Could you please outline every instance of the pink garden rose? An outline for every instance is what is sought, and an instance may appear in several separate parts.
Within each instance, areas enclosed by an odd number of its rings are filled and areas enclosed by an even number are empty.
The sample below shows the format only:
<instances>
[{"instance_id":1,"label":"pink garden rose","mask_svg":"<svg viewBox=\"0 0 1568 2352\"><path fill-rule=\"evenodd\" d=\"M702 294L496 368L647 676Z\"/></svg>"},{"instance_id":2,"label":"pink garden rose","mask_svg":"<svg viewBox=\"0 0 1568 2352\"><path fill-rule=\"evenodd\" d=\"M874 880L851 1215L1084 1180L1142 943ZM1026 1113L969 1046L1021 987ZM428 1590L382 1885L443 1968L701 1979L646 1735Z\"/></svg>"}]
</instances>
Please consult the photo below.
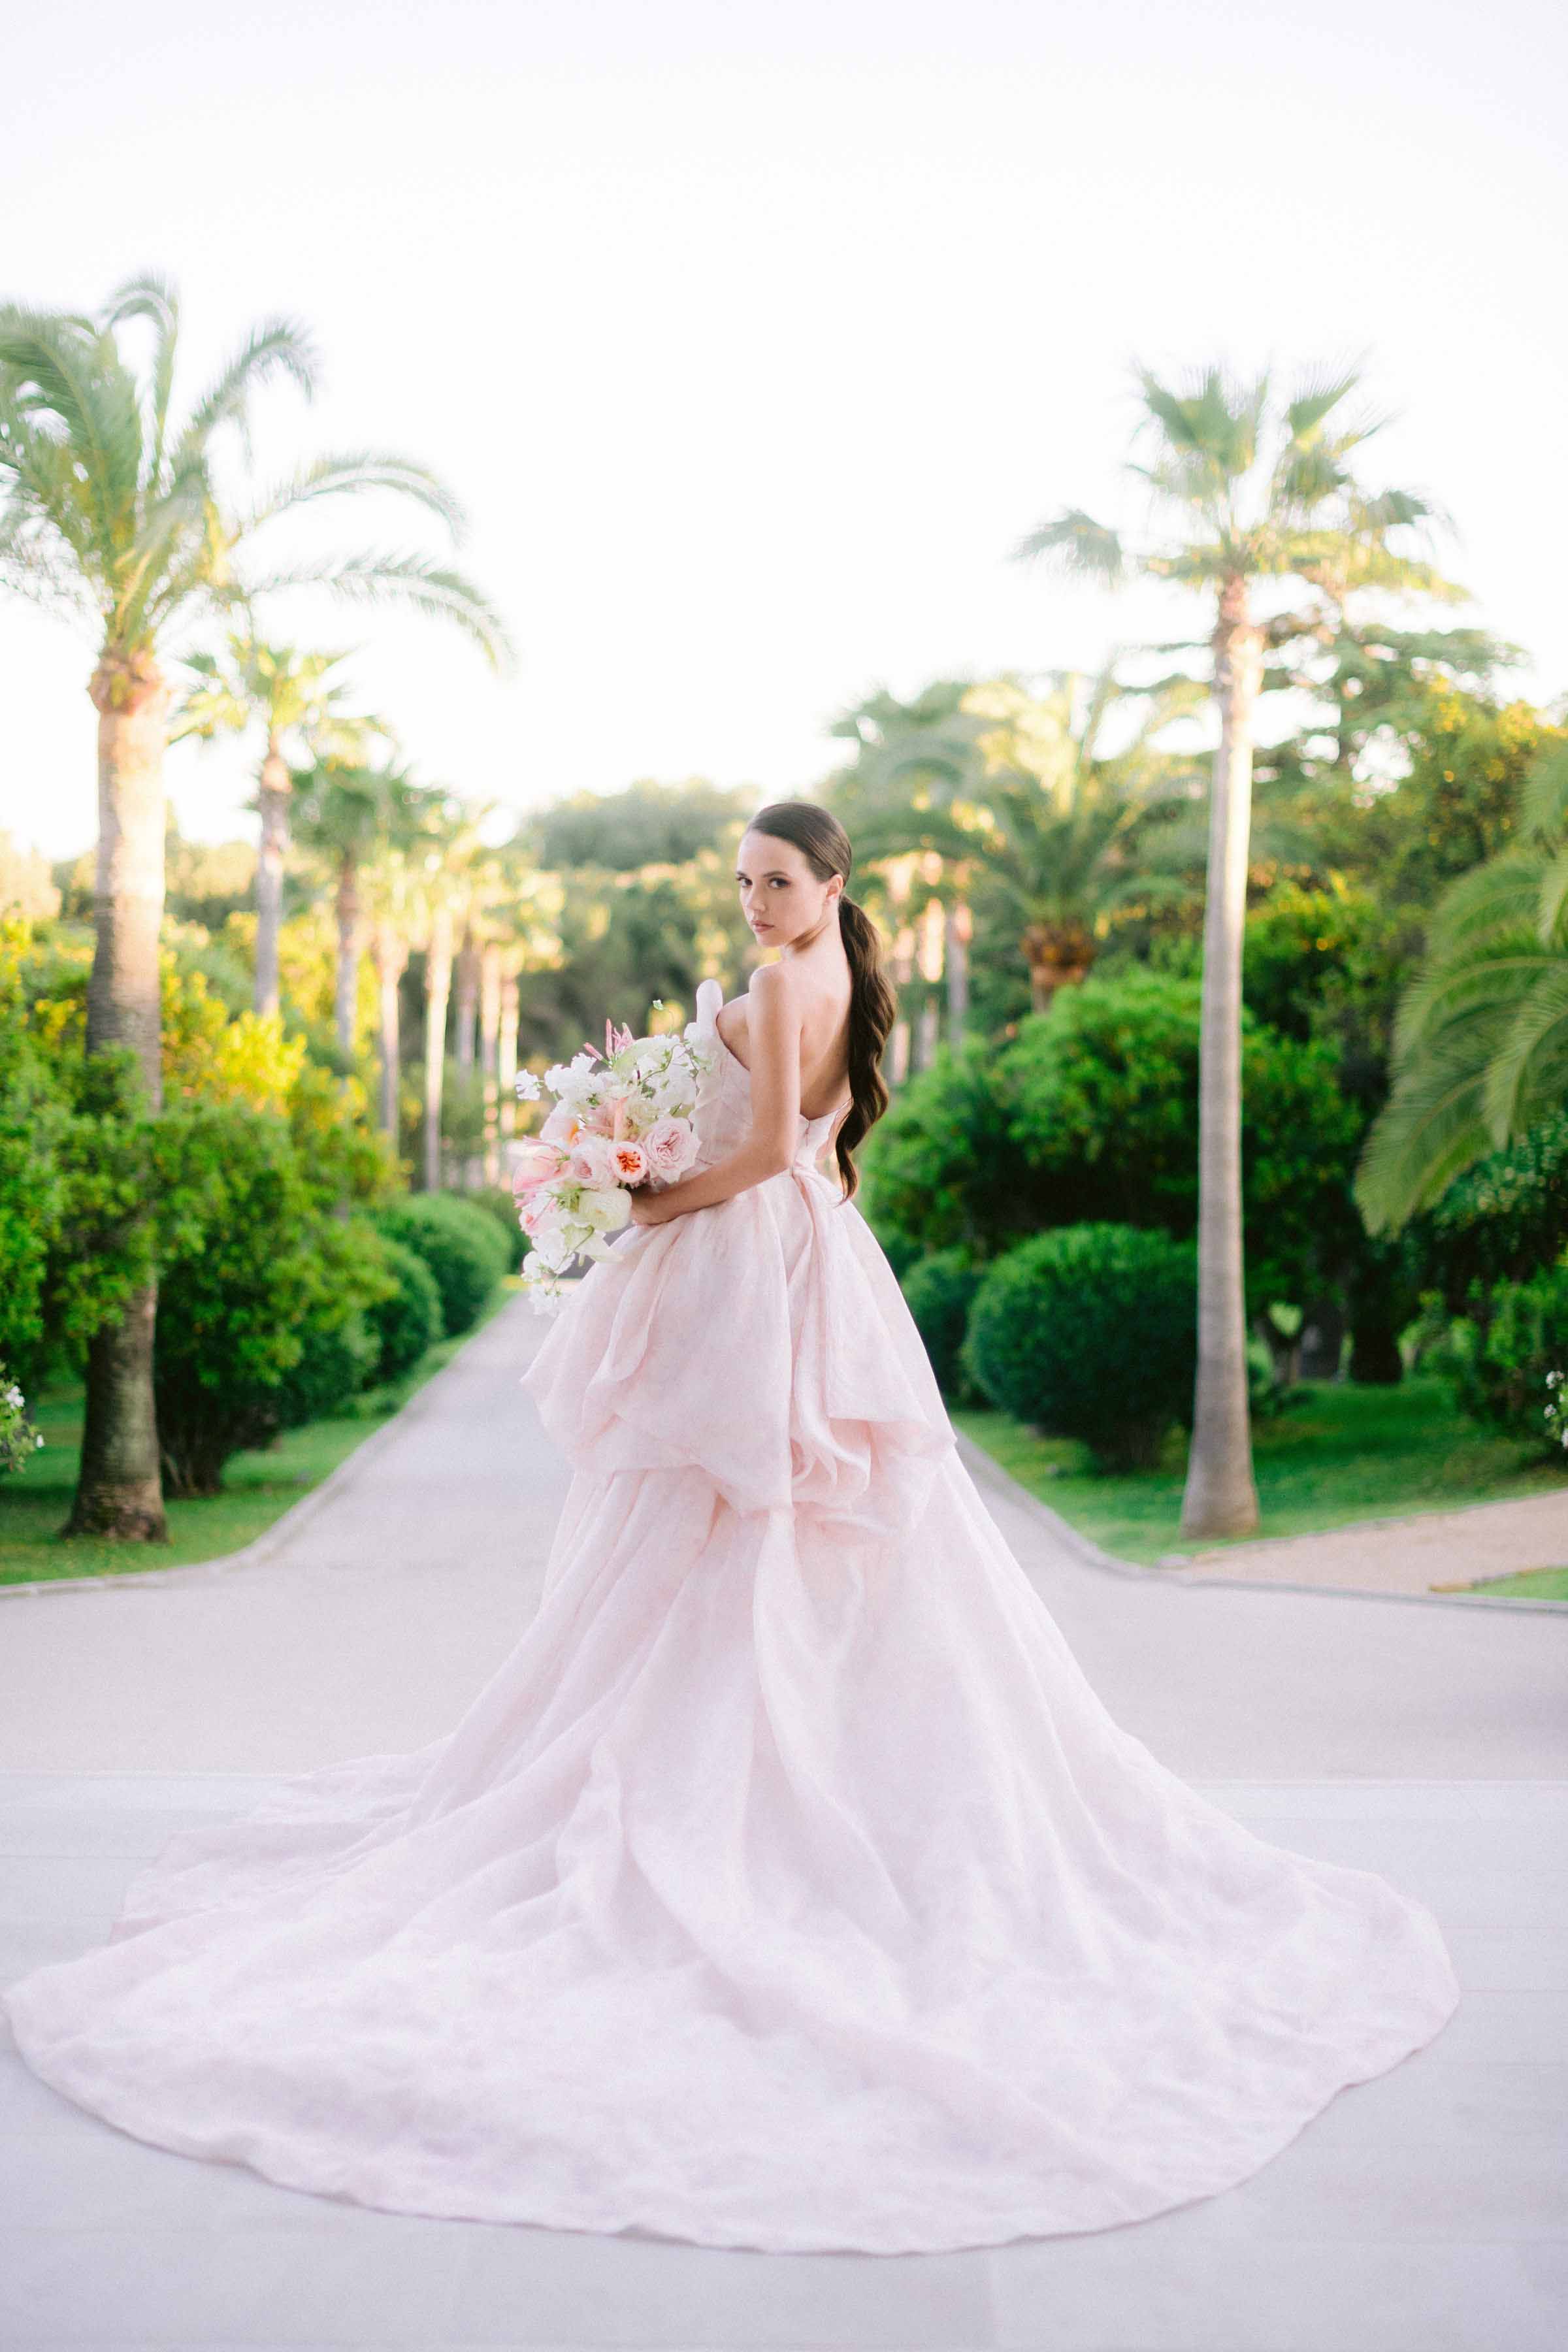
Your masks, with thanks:
<instances>
[{"instance_id":1,"label":"pink garden rose","mask_svg":"<svg viewBox=\"0 0 1568 2352\"><path fill-rule=\"evenodd\" d=\"M668 1182L679 1178L689 1167L697 1150L697 1136L689 1119L679 1117L667 1117L658 1119L640 1138L649 1173L656 1181Z\"/></svg>"},{"instance_id":2,"label":"pink garden rose","mask_svg":"<svg viewBox=\"0 0 1568 2352\"><path fill-rule=\"evenodd\" d=\"M610 1154L617 1182L626 1187L632 1187L642 1183L650 1172L648 1158L643 1144L632 1138L626 1137L611 1142Z\"/></svg>"},{"instance_id":3,"label":"pink garden rose","mask_svg":"<svg viewBox=\"0 0 1568 2352\"><path fill-rule=\"evenodd\" d=\"M606 1136L585 1129L577 1136L571 1147L565 1171L573 1178L597 1189L609 1189L620 1181L613 1161L614 1146Z\"/></svg>"}]
</instances>

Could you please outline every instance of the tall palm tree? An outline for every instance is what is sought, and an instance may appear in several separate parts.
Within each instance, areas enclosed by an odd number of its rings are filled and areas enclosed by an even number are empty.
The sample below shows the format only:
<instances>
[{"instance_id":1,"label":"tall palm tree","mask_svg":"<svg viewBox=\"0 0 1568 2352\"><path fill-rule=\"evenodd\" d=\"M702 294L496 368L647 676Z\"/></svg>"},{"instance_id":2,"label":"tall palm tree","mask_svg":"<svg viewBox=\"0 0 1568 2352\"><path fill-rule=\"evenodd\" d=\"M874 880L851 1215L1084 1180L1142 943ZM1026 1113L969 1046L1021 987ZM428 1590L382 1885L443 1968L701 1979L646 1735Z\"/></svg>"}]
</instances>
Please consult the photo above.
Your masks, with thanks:
<instances>
[{"instance_id":1,"label":"tall palm tree","mask_svg":"<svg viewBox=\"0 0 1568 2352\"><path fill-rule=\"evenodd\" d=\"M1524 787L1517 841L1451 886L1431 916L1424 963L1401 1000L1394 1040L1394 1089L1369 1134L1357 1180L1356 1194L1370 1231L1389 1234L1439 1199L1450 1182L1489 1153L1517 1141L1568 1100L1568 740L1559 734L1537 757Z\"/></svg>"},{"instance_id":2,"label":"tall palm tree","mask_svg":"<svg viewBox=\"0 0 1568 2352\"><path fill-rule=\"evenodd\" d=\"M353 1052L363 930L362 876L367 864L382 847L409 832L418 795L405 769L326 757L291 776L293 828L302 846L327 867L332 885L335 925L334 1023L338 1045L346 1056ZM378 732L390 739L390 731L377 721Z\"/></svg>"},{"instance_id":3,"label":"tall palm tree","mask_svg":"<svg viewBox=\"0 0 1568 2352\"><path fill-rule=\"evenodd\" d=\"M1019 559L1048 558L1072 572L1112 586L1139 574L1194 591L1212 600L1212 692L1219 720L1211 790L1204 952L1200 1065L1199 1347L1194 1429L1182 1516L1183 1532L1202 1538L1247 1533L1258 1525L1247 1398L1241 1223L1240 1087L1241 954L1248 856L1255 718L1267 652L1311 636L1359 591L1459 596L1424 560L1390 543L1434 520L1434 509L1410 491L1367 492L1356 477L1357 454L1378 427L1375 419L1351 417L1345 405L1360 383L1356 373L1306 378L1280 403L1268 373L1245 382L1210 366L1176 389L1140 368L1141 432L1152 445L1148 464L1129 459L1128 469L1151 497L1155 535L1136 548L1079 509L1064 510L1021 542ZM1306 594L1306 608L1264 614L1255 601L1262 582L1279 582Z\"/></svg>"},{"instance_id":4,"label":"tall palm tree","mask_svg":"<svg viewBox=\"0 0 1568 2352\"><path fill-rule=\"evenodd\" d=\"M447 1023L457 947L481 886L482 856L480 828L490 809L448 795L432 806L416 860L416 887L426 960L426 1013L422 1177L425 1190L439 1190L443 1180L441 1138Z\"/></svg>"},{"instance_id":5,"label":"tall palm tree","mask_svg":"<svg viewBox=\"0 0 1568 2352\"><path fill-rule=\"evenodd\" d=\"M1192 702L1198 690L1183 680L1149 698L1131 740L1112 757L1101 749L1107 718L1136 691L1119 684L1114 661L1091 683L1058 672L1043 696L1010 678L938 684L909 706L880 694L847 715L832 730L858 742L857 764L836 780L835 802L864 857L879 860L916 849L938 852L953 877L955 943L965 945L970 895L979 887L1005 915L1028 972L1033 1010L1047 1011L1058 989L1084 978L1099 952L1098 925L1116 906L1152 887L1140 851L1140 833L1154 810L1192 789L1189 766L1159 751L1157 738ZM968 979L965 961L956 963L961 988Z\"/></svg>"},{"instance_id":6,"label":"tall palm tree","mask_svg":"<svg viewBox=\"0 0 1568 2352\"><path fill-rule=\"evenodd\" d=\"M100 829L95 901L96 946L89 992L87 1049L130 1048L151 1110L161 1106L159 932L163 904L169 691L163 663L174 637L205 615L295 585L316 585L360 601L390 598L461 622L494 658L505 641L494 611L464 578L421 555L369 551L266 565L266 544L275 524L321 499L378 489L416 502L454 530L461 519L451 495L426 470L398 457L363 450L321 457L251 503L237 503L248 460L247 417L258 389L281 375L309 396L316 379L315 352L300 326L279 319L258 325L190 407L175 414L180 310L172 287L151 276L122 286L93 317L0 305L0 583L50 607L93 619L100 647L89 690L98 714ZM67 1532L157 1540L165 1532L151 1374L157 1285L149 1282L89 1344L81 1473ZM126 333L150 331L151 355L140 373L122 346ZM237 482L224 480L225 455L237 466Z\"/></svg>"},{"instance_id":7,"label":"tall palm tree","mask_svg":"<svg viewBox=\"0 0 1568 2352\"><path fill-rule=\"evenodd\" d=\"M346 657L342 654L307 653L262 642L252 626L230 633L221 656L200 651L185 657L197 680L185 695L175 720L174 734L212 740L221 734L261 731L263 748L257 785L260 831L256 882L255 1011L264 1016L277 1013L279 1000L279 958L285 866L289 852L293 776L289 753L346 763L366 759L374 739L385 733L384 723L348 709L345 683L333 676Z\"/></svg>"}]
</instances>

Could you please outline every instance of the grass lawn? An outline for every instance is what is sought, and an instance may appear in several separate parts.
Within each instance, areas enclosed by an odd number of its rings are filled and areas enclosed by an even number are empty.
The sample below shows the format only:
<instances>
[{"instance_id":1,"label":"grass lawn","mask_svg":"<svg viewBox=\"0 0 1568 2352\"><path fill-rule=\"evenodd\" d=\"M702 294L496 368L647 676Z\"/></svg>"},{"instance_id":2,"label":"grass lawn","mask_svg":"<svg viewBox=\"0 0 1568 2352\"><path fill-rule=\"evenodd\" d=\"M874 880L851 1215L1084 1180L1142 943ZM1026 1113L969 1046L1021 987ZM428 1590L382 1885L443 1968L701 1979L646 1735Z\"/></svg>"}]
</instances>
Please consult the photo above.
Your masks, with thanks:
<instances>
[{"instance_id":1,"label":"grass lawn","mask_svg":"<svg viewBox=\"0 0 1568 2352\"><path fill-rule=\"evenodd\" d=\"M215 1497L168 1502L169 1543L129 1546L99 1540L58 1540L75 1487L82 1415L81 1387L43 1392L33 1403L32 1416L47 1443L24 1471L0 1479L0 1586L95 1574L111 1576L218 1559L247 1546L331 1472L465 1345L473 1332L437 1344L403 1381L363 1394L353 1415L312 1423L284 1434L270 1449L234 1455L226 1468L224 1491ZM474 1328L480 1328L519 1286L512 1276L497 1291Z\"/></svg>"},{"instance_id":2,"label":"grass lawn","mask_svg":"<svg viewBox=\"0 0 1568 2352\"><path fill-rule=\"evenodd\" d=\"M1429 1373L1387 1387L1309 1381L1291 1393L1280 1413L1254 1425L1255 1471L1262 1516L1260 1537L1283 1537L1323 1530L1347 1523L1560 1491L1568 1514L1568 1470L1468 1419L1458 1410L1445 1383ZM1139 1563L1217 1547L1184 1540L1178 1528L1187 1444L1184 1432L1174 1432L1158 1469L1125 1475L1096 1475L1077 1441L1046 1438L999 1412L959 1410L952 1421L1024 1486L1110 1554ZM1491 1580L1485 1589L1568 1598L1568 1569L1544 1565L1524 1576Z\"/></svg>"}]
</instances>

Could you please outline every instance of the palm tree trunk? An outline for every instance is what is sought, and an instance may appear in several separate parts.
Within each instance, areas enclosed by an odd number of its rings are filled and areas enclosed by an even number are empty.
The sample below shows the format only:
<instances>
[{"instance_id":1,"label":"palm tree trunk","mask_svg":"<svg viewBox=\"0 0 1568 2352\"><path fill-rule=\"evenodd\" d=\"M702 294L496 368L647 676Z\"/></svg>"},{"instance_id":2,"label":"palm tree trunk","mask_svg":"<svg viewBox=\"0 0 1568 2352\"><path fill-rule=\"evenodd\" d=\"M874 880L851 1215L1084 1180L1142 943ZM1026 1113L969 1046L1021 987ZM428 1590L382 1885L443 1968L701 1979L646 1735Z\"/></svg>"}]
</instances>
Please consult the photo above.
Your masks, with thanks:
<instances>
[{"instance_id":1,"label":"palm tree trunk","mask_svg":"<svg viewBox=\"0 0 1568 2352\"><path fill-rule=\"evenodd\" d=\"M447 1017L453 963L453 920L450 907L438 903L433 910L429 942L426 949L424 1138L423 1177L426 1191L439 1191L442 1177L441 1123Z\"/></svg>"},{"instance_id":2,"label":"palm tree trunk","mask_svg":"<svg viewBox=\"0 0 1568 2352\"><path fill-rule=\"evenodd\" d=\"M470 933L466 933L456 961L455 1058L459 1067L466 1071L474 1067L477 1020L480 979L480 961Z\"/></svg>"},{"instance_id":3,"label":"palm tree trunk","mask_svg":"<svg viewBox=\"0 0 1568 2352\"><path fill-rule=\"evenodd\" d=\"M1262 676L1262 634L1250 616L1244 577L1225 583L1215 635L1214 692L1220 714L1220 737L1214 767L1205 898L1199 1080L1198 1358L1193 1433L1181 1519L1183 1535L1206 1538L1246 1534L1258 1524L1258 1507L1252 1467L1246 1349L1241 1177L1241 971L1249 837L1254 712Z\"/></svg>"},{"instance_id":4,"label":"palm tree trunk","mask_svg":"<svg viewBox=\"0 0 1568 2352\"><path fill-rule=\"evenodd\" d=\"M973 928L972 912L966 901L960 901L950 909L947 919L946 976L948 1042L955 1052L961 1045L967 1027L970 994L969 951Z\"/></svg>"},{"instance_id":5,"label":"palm tree trunk","mask_svg":"<svg viewBox=\"0 0 1568 2352\"><path fill-rule=\"evenodd\" d=\"M163 763L167 736L168 690L151 654L105 651L89 688L99 716L99 839L95 888L95 950L88 992L86 1050L129 1046L137 1059L146 1108L155 1114L162 1106L160 931L164 896L165 801ZM166 1537L153 1377L157 1289L154 1278L131 1294L119 1321L101 1329L89 1343L85 1424L78 1486L64 1534L162 1542Z\"/></svg>"},{"instance_id":6,"label":"palm tree trunk","mask_svg":"<svg viewBox=\"0 0 1568 2352\"><path fill-rule=\"evenodd\" d=\"M256 885L257 918L254 1010L261 1016L276 1015L279 1003L279 938L282 916L283 877L289 842L291 777L275 740L270 740L260 772L258 801L261 823Z\"/></svg>"},{"instance_id":7,"label":"palm tree trunk","mask_svg":"<svg viewBox=\"0 0 1568 2352\"><path fill-rule=\"evenodd\" d=\"M336 1036L343 1055L351 1055L354 1048L361 953L360 905L358 858L353 849L344 848L340 855L335 906L337 944L334 1002Z\"/></svg>"},{"instance_id":8,"label":"palm tree trunk","mask_svg":"<svg viewBox=\"0 0 1568 2352\"><path fill-rule=\"evenodd\" d=\"M499 942L489 942L481 951L479 1004L480 1063L484 1093L484 1139L482 1181L492 1187L500 1183L500 1042L502 1011L502 951Z\"/></svg>"},{"instance_id":9,"label":"palm tree trunk","mask_svg":"<svg viewBox=\"0 0 1568 2352\"><path fill-rule=\"evenodd\" d=\"M520 1011L520 971L510 957L503 962L497 1063L500 1131L502 1144L516 1133L518 1108L515 1087L517 1075ZM500 1169L498 1154L498 1182L505 1171Z\"/></svg>"},{"instance_id":10,"label":"palm tree trunk","mask_svg":"<svg viewBox=\"0 0 1568 2352\"><path fill-rule=\"evenodd\" d=\"M400 1016L400 982L407 960L406 943L390 916L381 916L375 925L373 950L377 979L380 1082L379 1125L395 1150L399 1138L399 1101L401 1069Z\"/></svg>"}]
</instances>

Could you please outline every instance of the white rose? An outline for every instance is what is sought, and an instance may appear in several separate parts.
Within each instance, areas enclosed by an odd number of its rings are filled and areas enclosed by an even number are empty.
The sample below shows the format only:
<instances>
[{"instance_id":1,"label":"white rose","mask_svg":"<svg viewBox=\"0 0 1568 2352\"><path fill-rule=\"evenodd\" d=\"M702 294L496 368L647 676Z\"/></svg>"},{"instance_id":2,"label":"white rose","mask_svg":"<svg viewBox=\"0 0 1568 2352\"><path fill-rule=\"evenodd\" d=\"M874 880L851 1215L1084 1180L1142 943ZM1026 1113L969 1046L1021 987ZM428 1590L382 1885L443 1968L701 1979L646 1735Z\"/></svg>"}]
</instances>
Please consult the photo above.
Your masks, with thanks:
<instances>
[{"instance_id":1,"label":"white rose","mask_svg":"<svg viewBox=\"0 0 1568 2352\"><path fill-rule=\"evenodd\" d=\"M605 1189L588 1189L584 1191L577 1213L595 1232L615 1231L625 1225L630 1218L631 1205L627 1192L617 1184Z\"/></svg>"}]
</instances>

